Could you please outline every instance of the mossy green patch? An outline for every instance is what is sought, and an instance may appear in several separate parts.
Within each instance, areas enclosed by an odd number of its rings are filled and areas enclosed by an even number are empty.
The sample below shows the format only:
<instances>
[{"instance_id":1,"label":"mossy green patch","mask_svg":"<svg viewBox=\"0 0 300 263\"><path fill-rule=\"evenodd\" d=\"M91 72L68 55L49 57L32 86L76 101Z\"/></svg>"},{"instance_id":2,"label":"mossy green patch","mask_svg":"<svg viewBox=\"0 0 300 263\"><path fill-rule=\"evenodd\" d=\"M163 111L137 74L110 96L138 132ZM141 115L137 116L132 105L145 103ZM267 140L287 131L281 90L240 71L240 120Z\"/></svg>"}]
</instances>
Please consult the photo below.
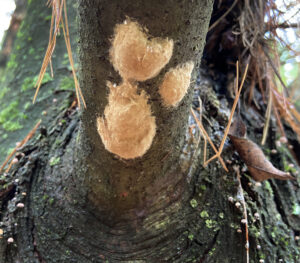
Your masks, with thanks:
<instances>
[{"instance_id":1,"label":"mossy green patch","mask_svg":"<svg viewBox=\"0 0 300 263\"><path fill-rule=\"evenodd\" d=\"M14 131L22 128L23 126L19 123L20 119L26 119L27 117L26 115L18 110L18 101L14 101L12 102L0 112L0 123L5 130L10 131Z\"/></svg>"},{"instance_id":2,"label":"mossy green patch","mask_svg":"<svg viewBox=\"0 0 300 263\"><path fill-rule=\"evenodd\" d=\"M1 87L0 94L0 99L2 99L8 91L8 88L7 87L3 87L2 89Z\"/></svg>"},{"instance_id":3,"label":"mossy green patch","mask_svg":"<svg viewBox=\"0 0 300 263\"><path fill-rule=\"evenodd\" d=\"M60 157L51 157L50 162L50 166L54 166L58 164L60 161Z\"/></svg>"},{"instance_id":4,"label":"mossy green patch","mask_svg":"<svg viewBox=\"0 0 300 263\"><path fill-rule=\"evenodd\" d=\"M204 185L200 185L200 189L204 191L206 190L206 186Z\"/></svg>"},{"instance_id":5,"label":"mossy green patch","mask_svg":"<svg viewBox=\"0 0 300 263\"><path fill-rule=\"evenodd\" d=\"M298 203L296 203L293 205L293 209L292 214L298 216L300 215L300 207Z\"/></svg>"},{"instance_id":6,"label":"mossy green patch","mask_svg":"<svg viewBox=\"0 0 300 263\"><path fill-rule=\"evenodd\" d=\"M25 24L24 19L21 23L20 27L17 33L17 38L19 41L21 37L22 38L24 35L24 30Z\"/></svg>"},{"instance_id":7,"label":"mossy green patch","mask_svg":"<svg viewBox=\"0 0 300 263\"><path fill-rule=\"evenodd\" d=\"M208 212L204 210L204 211L201 212L200 215L201 218L208 218L209 216Z\"/></svg>"},{"instance_id":8,"label":"mossy green patch","mask_svg":"<svg viewBox=\"0 0 300 263\"><path fill-rule=\"evenodd\" d=\"M61 80L60 85L60 89L63 90L69 90L73 91L75 88L74 79L71 77L65 77Z\"/></svg>"},{"instance_id":9,"label":"mossy green patch","mask_svg":"<svg viewBox=\"0 0 300 263\"><path fill-rule=\"evenodd\" d=\"M287 172L296 173L297 171L297 170L294 166L293 164L287 162L287 161L284 157L283 161L284 165L284 171Z\"/></svg>"},{"instance_id":10,"label":"mossy green patch","mask_svg":"<svg viewBox=\"0 0 300 263\"><path fill-rule=\"evenodd\" d=\"M23 128L23 124L22 126L18 121L8 121L3 124L3 128L7 131L15 131L20 129Z\"/></svg>"},{"instance_id":11,"label":"mossy green patch","mask_svg":"<svg viewBox=\"0 0 300 263\"><path fill-rule=\"evenodd\" d=\"M155 223L154 225L155 229L159 229L164 228L169 224L170 220L171 219L167 218L166 219Z\"/></svg>"},{"instance_id":12,"label":"mossy green patch","mask_svg":"<svg viewBox=\"0 0 300 263\"><path fill-rule=\"evenodd\" d=\"M10 155L14 150L14 148L9 148L7 151L7 155Z\"/></svg>"},{"instance_id":13,"label":"mossy green patch","mask_svg":"<svg viewBox=\"0 0 300 263\"><path fill-rule=\"evenodd\" d=\"M24 110L27 110L32 104L32 102L26 102L24 106Z\"/></svg>"},{"instance_id":14,"label":"mossy green patch","mask_svg":"<svg viewBox=\"0 0 300 263\"><path fill-rule=\"evenodd\" d=\"M52 15L49 15L45 17L44 20L46 21L50 21L52 17Z\"/></svg>"},{"instance_id":15,"label":"mossy green patch","mask_svg":"<svg viewBox=\"0 0 300 263\"><path fill-rule=\"evenodd\" d=\"M38 76L34 76L36 77L26 77L23 82L21 89L22 91L26 91L34 88L38 79ZM45 73L42 81L42 85L49 82L53 80L49 73Z\"/></svg>"},{"instance_id":16,"label":"mossy green patch","mask_svg":"<svg viewBox=\"0 0 300 263\"><path fill-rule=\"evenodd\" d=\"M35 51L33 47L30 47L29 51L28 52L29 55L31 55L35 53Z\"/></svg>"},{"instance_id":17,"label":"mossy green patch","mask_svg":"<svg viewBox=\"0 0 300 263\"><path fill-rule=\"evenodd\" d=\"M213 248L209 251L208 255L209 253L209 256L212 256L214 253L216 249L217 248Z\"/></svg>"},{"instance_id":18,"label":"mossy green patch","mask_svg":"<svg viewBox=\"0 0 300 263\"><path fill-rule=\"evenodd\" d=\"M196 208L198 204L197 200L193 199L191 201L190 199L190 204L192 208Z\"/></svg>"},{"instance_id":19,"label":"mossy green patch","mask_svg":"<svg viewBox=\"0 0 300 263\"><path fill-rule=\"evenodd\" d=\"M48 201L48 202L51 206L54 202L54 198L50 198Z\"/></svg>"},{"instance_id":20,"label":"mossy green patch","mask_svg":"<svg viewBox=\"0 0 300 263\"><path fill-rule=\"evenodd\" d=\"M273 190L269 182L270 181L265 181L264 184L265 189L266 189L271 196L273 196Z\"/></svg>"},{"instance_id":21,"label":"mossy green patch","mask_svg":"<svg viewBox=\"0 0 300 263\"><path fill-rule=\"evenodd\" d=\"M17 67L16 56L16 54L12 53L10 56L9 60L7 64L7 69L11 70Z\"/></svg>"},{"instance_id":22,"label":"mossy green patch","mask_svg":"<svg viewBox=\"0 0 300 263\"><path fill-rule=\"evenodd\" d=\"M214 228L212 229L217 230L217 222L211 219L207 219L206 221L205 219L205 224L207 228L211 229Z\"/></svg>"},{"instance_id":23,"label":"mossy green patch","mask_svg":"<svg viewBox=\"0 0 300 263\"><path fill-rule=\"evenodd\" d=\"M192 241L194 239L194 235L193 234L189 234L188 237L188 239Z\"/></svg>"},{"instance_id":24,"label":"mossy green patch","mask_svg":"<svg viewBox=\"0 0 300 263\"><path fill-rule=\"evenodd\" d=\"M67 53L65 53L64 56L64 58L62 62L63 65L69 65L70 64L69 57Z\"/></svg>"}]
</instances>

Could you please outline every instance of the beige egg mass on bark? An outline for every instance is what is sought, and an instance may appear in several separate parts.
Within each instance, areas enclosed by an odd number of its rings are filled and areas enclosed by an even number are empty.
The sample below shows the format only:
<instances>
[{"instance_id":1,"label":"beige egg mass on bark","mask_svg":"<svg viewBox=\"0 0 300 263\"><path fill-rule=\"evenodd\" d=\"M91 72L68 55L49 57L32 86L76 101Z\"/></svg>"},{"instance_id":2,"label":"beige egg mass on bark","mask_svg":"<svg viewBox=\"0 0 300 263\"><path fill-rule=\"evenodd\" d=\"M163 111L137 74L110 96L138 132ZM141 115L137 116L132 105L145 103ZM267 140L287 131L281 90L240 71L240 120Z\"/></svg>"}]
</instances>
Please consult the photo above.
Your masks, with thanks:
<instances>
[{"instance_id":1,"label":"beige egg mass on bark","mask_svg":"<svg viewBox=\"0 0 300 263\"><path fill-rule=\"evenodd\" d=\"M108 99L108 104L105 109L104 114L106 116L97 118L97 124L98 132L106 149L111 152L125 159L131 159L141 157L150 147L156 132L156 126L155 119L152 115L151 109L148 103L148 97L145 91L141 91L140 95L137 92L137 86L133 85L128 82L124 82L119 86L115 86L108 82L108 85L110 92Z\"/></svg>"},{"instance_id":2,"label":"beige egg mass on bark","mask_svg":"<svg viewBox=\"0 0 300 263\"><path fill-rule=\"evenodd\" d=\"M150 38L145 32L139 24L128 19L122 24L116 25L111 49L110 50L110 59L116 71L118 71L122 78L126 80L131 80L143 81L155 77L160 71L169 61L172 55L173 47L173 40L160 38L156 38L148 39Z\"/></svg>"},{"instance_id":3,"label":"beige egg mass on bark","mask_svg":"<svg viewBox=\"0 0 300 263\"><path fill-rule=\"evenodd\" d=\"M182 100L185 95L190 84L191 78L191 74L193 70L194 66L194 62L187 62L178 66L169 70L166 74L160 87L159 88L159 92L162 98L164 105L168 107L173 106L173 107L177 106L180 101Z\"/></svg>"}]
</instances>

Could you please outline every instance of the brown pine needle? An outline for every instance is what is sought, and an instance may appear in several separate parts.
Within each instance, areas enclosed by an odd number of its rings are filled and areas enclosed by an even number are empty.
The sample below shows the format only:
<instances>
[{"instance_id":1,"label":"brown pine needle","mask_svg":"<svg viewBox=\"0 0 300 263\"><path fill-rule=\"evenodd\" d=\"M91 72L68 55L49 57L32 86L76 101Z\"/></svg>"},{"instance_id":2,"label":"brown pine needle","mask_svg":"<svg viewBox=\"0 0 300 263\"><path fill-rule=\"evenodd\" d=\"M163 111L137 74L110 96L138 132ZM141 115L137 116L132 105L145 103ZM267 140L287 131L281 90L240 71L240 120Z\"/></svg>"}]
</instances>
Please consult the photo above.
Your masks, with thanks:
<instances>
[{"instance_id":1,"label":"brown pine needle","mask_svg":"<svg viewBox=\"0 0 300 263\"><path fill-rule=\"evenodd\" d=\"M86 108L86 104L77 79L71 48L69 33L67 14L66 1L64 0L54 0L52 1L48 1L47 5L52 6L52 13L50 30L49 37L49 41L45 56L42 65L40 72L39 77L36 83L36 91L33 99L33 103L35 103L40 87L41 87L43 78L49 64L50 66L51 76L53 76L53 71L51 58L55 48L56 44L56 37L59 32L59 25L61 24L63 29L64 37L68 54L74 80L75 86L75 90L79 108L81 107L80 98L81 98L85 108ZM64 19L62 14L62 10L64 10Z\"/></svg>"},{"instance_id":2,"label":"brown pine needle","mask_svg":"<svg viewBox=\"0 0 300 263\"><path fill-rule=\"evenodd\" d=\"M281 121L280 118L278 111L276 107L275 103L272 104L273 108L273 112L274 112L277 123L278 126L280 130L281 136L286 137L284 129Z\"/></svg>"},{"instance_id":3,"label":"brown pine needle","mask_svg":"<svg viewBox=\"0 0 300 263\"><path fill-rule=\"evenodd\" d=\"M265 144L268 132L270 120L272 108L272 92L270 88L269 89L269 96L267 108L265 116L266 119L265 122L263 133L261 144L263 145Z\"/></svg>"},{"instance_id":4,"label":"brown pine needle","mask_svg":"<svg viewBox=\"0 0 300 263\"><path fill-rule=\"evenodd\" d=\"M203 153L203 165L206 161L207 153L207 141L206 137L203 133L201 129L200 130L200 131L198 143L200 142L200 133L201 135L202 136L204 140ZM199 109L199 120L200 122L202 127L203 127L202 122L202 101L200 97L198 95ZM198 148L198 145L197 146Z\"/></svg>"},{"instance_id":5,"label":"brown pine needle","mask_svg":"<svg viewBox=\"0 0 300 263\"><path fill-rule=\"evenodd\" d=\"M198 126L201 131L205 136L208 141L215 152L216 154L217 152L217 150L215 146L208 135L206 131L196 116L192 108L191 107L191 112ZM225 163L224 162L221 156L218 156L219 160L226 172L228 172L228 170Z\"/></svg>"},{"instance_id":6,"label":"brown pine needle","mask_svg":"<svg viewBox=\"0 0 300 263\"><path fill-rule=\"evenodd\" d=\"M21 147L27 143L29 139L31 139L34 134L38 128L41 122L41 120L39 120L37 124L34 127L28 134L20 143L19 145L15 147L13 151L9 154L0 168L0 174L4 168L9 161L14 155L20 147ZM10 168L12 163L11 163L9 167ZM6 172L8 172L7 169Z\"/></svg>"},{"instance_id":7,"label":"brown pine needle","mask_svg":"<svg viewBox=\"0 0 300 263\"><path fill-rule=\"evenodd\" d=\"M246 68L240 86L237 91L233 105L231 111L227 126L225 130L224 135L222 140L218 151L216 151L216 155L210 158L204 165L205 166L207 165L213 160L220 157L229 131L234 113L238 102L239 98L244 82L245 81L248 69L248 65L247 63ZM236 87L238 87L238 61L236 64L237 70Z\"/></svg>"},{"instance_id":8,"label":"brown pine needle","mask_svg":"<svg viewBox=\"0 0 300 263\"><path fill-rule=\"evenodd\" d=\"M14 162L14 160L11 160L10 164L9 165L5 171L5 173L8 173L10 170Z\"/></svg>"},{"instance_id":9,"label":"brown pine needle","mask_svg":"<svg viewBox=\"0 0 300 263\"><path fill-rule=\"evenodd\" d=\"M78 101L78 105L80 109L80 98L81 98L85 108L86 108L86 104L80 88L76 75L74 63L72 54L70 40L69 33L68 22L67 13L66 4L64 5L64 9L65 25L63 19L62 21L62 25L65 41L69 58L70 64L71 64L72 72L75 84L75 88ZM66 1L64 0L63 0L64 2Z\"/></svg>"},{"instance_id":10,"label":"brown pine needle","mask_svg":"<svg viewBox=\"0 0 300 263\"><path fill-rule=\"evenodd\" d=\"M57 10L56 6L59 6L59 3L53 0L52 5L52 14L50 30L49 37L49 41L45 56L42 65L38 79L36 85L36 91L33 99L33 103L35 103L37 95L41 86L44 75L49 64L56 44L56 37L58 33L59 29L59 24L61 20L62 10L62 6L65 2L61 1L58 13ZM52 32L54 24L54 17L55 19L55 28L54 33L52 36Z\"/></svg>"},{"instance_id":11,"label":"brown pine needle","mask_svg":"<svg viewBox=\"0 0 300 263\"><path fill-rule=\"evenodd\" d=\"M207 162L206 161L207 151L207 141L206 136L203 136L204 140L204 148L203 159L203 163Z\"/></svg>"}]
</instances>

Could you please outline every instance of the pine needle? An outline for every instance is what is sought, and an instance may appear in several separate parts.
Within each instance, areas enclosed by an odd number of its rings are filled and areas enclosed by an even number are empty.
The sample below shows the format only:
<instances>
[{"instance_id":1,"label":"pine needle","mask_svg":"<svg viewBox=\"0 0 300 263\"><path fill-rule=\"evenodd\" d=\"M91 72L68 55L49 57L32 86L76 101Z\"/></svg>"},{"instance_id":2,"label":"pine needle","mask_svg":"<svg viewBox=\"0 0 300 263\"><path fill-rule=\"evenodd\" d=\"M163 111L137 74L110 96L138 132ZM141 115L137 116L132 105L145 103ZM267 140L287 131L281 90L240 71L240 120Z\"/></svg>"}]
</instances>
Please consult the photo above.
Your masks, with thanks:
<instances>
[{"instance_id":1,"label":"pine needle","mask_svg":"<svg viewBox=\"0 0 300 263\"><path fill-rule=\"evenodd\" d=\"M53 76L53 72L51 58L53 54L56 44L56 37L59 32L59 28L60 24L62 25L64 36L65 41L69 59L72 70L75 86L76 95L78 102L79 109L81 105L80 101L80 97L86 109L86 104L80 88L79 83L77 79L71 48L69 33L67 13L67 9L65 0L49 0L48 3L49 6L52 6L52 13L50 30L49 35L49 40L47 49L44 58L38 79L36 83L36 91L33 99L33 103L35 103L37 96L41 86L44 75L47 69L50 64L51 76ZM64 9L64 17L63 19L62 12Z\"/></svg>"},{"instance_id":2,"label":"pine needle","mask_svg":"<svg viewBox=\"0 0 300 263\"><path fill-rule=\"evenodd\" d=\"M80 96L82 100L85 108L86 108L86 104L80 88L76 75L74 63L72 54L70 41L68 23L67 12L65 0L63 0L65 4L64 3L64 8L65 26L63 20L62 21L62 25L65 41L68 53L70 64L71 64L72 72L74 80L76 93L78 101L78 105L80 109Z\"/></svg>"},{"instance_id":3,"label":"pine needle","mask_svg":"<svg viewBox=\"0 0 300 263\"><path fill-rule=\"evenodd\" d=\"M198 126L201 131L205 136L208 141L215 152L216 153L218 152L217 149L211 140L209 136L204 128L196 116L192 108L191 107L191 112ZM225 163L224 162L221 156L218 156L219 160L226 172L228 172L228 170Z\"/></svg>"},{"instance_id":4,"label":"pine needle","mask_svg":"<svg viewBox=\"0 0 300 263\"><path fill-rule=\"evenodd\" d=\"M265 144L268 132L270 120L272 107L272 92L270 86L269 88L269 96L267 108L265 116L265 123L263 133L261 144L263 145Z\"/></svg>"},{"instance_id":5,"label":"pine needle","mask_svg":"<svg viewBox=\"0 0 300 263\"><path fill-rule=\"evenodd\" d=\"M214 156L209 159L204 165L205 166L207 165L213 160L220 157L230 128L234 113L240 96L241 91L245 81L248 69L248 63L246 66L242 80L239 89L238 86L238 73L239 69L238 60L236 64L237 71L236 86L237 90L235 98L231 111L227 126L225 130L223 138L220 145L219 149Z\"/></svg>"},{"instance_id":6,"label":"pine needle","mask_svg":"<svg viewBox=\"0 0 300 263\"><path fill-rule=\"evenodd\" d=\"M53 0L52 3L52 14L50 30L49 37L49 41L45 56L42 65L38 79L35 86L36 86L36 91L33 99L33 103L35 103L37 95L41 86L44 75L49 64L56 44L56 37L58 33L60 20L61 20L62 10L63 1L61 1L60 8L59 7L60 12L56 12L57 10L57 6L59 5L58 0ZM55 22L55 29L53 35L52 33L54 25Z\"/></svg>"}]
</instances>

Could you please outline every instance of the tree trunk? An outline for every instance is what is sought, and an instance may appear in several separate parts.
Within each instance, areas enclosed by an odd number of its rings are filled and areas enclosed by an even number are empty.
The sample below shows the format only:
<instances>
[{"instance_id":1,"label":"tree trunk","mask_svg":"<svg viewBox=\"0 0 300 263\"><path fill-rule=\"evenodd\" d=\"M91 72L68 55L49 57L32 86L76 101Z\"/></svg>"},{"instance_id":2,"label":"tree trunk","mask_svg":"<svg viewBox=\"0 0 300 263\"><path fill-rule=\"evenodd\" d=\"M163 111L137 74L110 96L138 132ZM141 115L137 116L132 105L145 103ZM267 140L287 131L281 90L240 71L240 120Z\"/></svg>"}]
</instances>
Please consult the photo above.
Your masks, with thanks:
<instances>
[{"instance_id":1,"label":"tree trunk","mask_svg":"<svg viewBox=\"0 0 300 263\"><path fill-rule=\"evenodd\" d=\"M32 84L42 61L41 55L45 49L49 24L49 11L37 0L31 0L28 8L26 18L20 30L4 76L1 80L2 86L0 93L1 108L0 117L17 108L16 116L3 119L0 135L4 138L1 142L1 161L5 157L5 151L26 135L39 117L43 119L41 128L28 145L19 150L18 161L7 175L1 177L0 199L3 236L0 240L0 262L48 262L246 262L244 226L241 222L243 211L235 202L241 202L236 175L231 165L227 174L218 162L203 168L203 141L197 146L187 127L195 123L189 113L192 101L195 106L199 96L203 103L203 123L217 146L227 121L226 112L231 107L226 98L218 93L217 84L208 77L208 68L204 65L200 71L200 62L212 6L211 1L111 1L79 0L79 5L68 2L69 23L74 47L78 32L80 83L87 106L80 116L76 108L70 106L75 94L68 89L73 86L62 36L58 37L58 41L53 62L55 77L44 83L36 105L25 104L33 96ZM107 80L118 86L124 81L112 64L109 53L113 40L115 26L126 21L135 21L147 29L151 37L171 38L174 42L173 54L169 62L156 77L138 83L139 94L144 90L149 96L148 102L156 124L156 133L148 151L142 157L127 159L121 158L106 149L97 129L97 119L104 116L109 94ZM250 263L263 259L268 262L298 262L299 249L295 236L299 235L300 227L298 206L299 200L299 182L267 180L259 187L247 174L241 176L249 219ZM188 61L195 62L191 84L187 94L177 107L165 107L157 90L168 70ZM221 157L242 165L234 156L234 149L227 147ZM281 146L282 156L275 156L279 165L288 158L286 149ZM275 142L275 132L273 128L268 144L271 150ZM77 32L75 20L77 10L79 15L79 28ZM256 127L251 125L248 129L251 137ZM245 119L249 119L249 114L245 114Z\"/></svg>"},{"instance_id":2,"label":"tree trunk","mask_svg":"<svg viewBox=\"0 0 300 263\"><path fill-rule=\"evenodd\" d=\"M135 215L127 215L127 212L146 215L151 206L155 210L160 206L170 206L166 203L178 198L184 187L182 184L186 176L186 172L182 173L180 157L184 143L192 92L191 88L187 96L177 107L169 108L162 106L162 101L158 93L158 88L164 75L169 68L191 60L199 66L200 57L203 49L205 34L207 28L211 10L211 4L204 1L197 1L180 5L177 1L167 1L163 3L156 1L150 1L146 3L142 1L121 1L117 3L109 1L82 1L79 5L79 23L81 75L81 81L86 99L90 104L83 113L80 151L79 155L86 155L79 167L88 167L87 171L82 172L86 177L87 187L91 189L89 198L101 213L104 221L103 213L112 214L106 218L111 224ZM122 161L113 154L106 150L97 131L96 119L103 114L104 108L107 104L107 80L120 85L120 77L112 68L108 53L112 43L113 30L116 25L124 22L127 17L138 21L139 25L146 26L152 36L173 39L175 44L172 57L170 61L157 77L143 82L138 82L139 91L143 89L149 94L152 113L156 120L156 134L149 150L142 157ZM167 190L176 193L174 198L161 192ZM153 200L157 198L161 201Z\"/></svg>"}]
</instances>

